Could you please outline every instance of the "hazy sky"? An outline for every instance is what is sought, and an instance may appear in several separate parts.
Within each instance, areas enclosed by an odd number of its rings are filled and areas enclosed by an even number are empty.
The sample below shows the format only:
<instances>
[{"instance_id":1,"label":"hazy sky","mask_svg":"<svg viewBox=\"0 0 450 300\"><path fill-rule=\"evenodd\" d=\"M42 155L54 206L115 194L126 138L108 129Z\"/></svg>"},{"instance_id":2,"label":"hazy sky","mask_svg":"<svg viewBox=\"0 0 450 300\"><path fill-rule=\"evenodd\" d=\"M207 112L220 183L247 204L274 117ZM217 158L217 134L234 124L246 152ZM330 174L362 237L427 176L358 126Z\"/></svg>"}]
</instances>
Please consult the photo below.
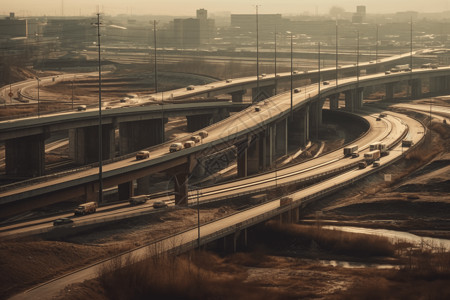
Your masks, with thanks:
<instances>
[{"instance_id":1,"label":"hazy sky","mask_svg":"<svg viewBox=\"0 0 450 300\"><path fill-rule=\"evenodd\" d=\"M332 6L339 6L350 12L356 11L356 5L366 5L368 13L390 13L400 11L413 10L423 12L441 12L449 9L450 0L338 0L242 0L8 0L3 0L0 9L0 14L7 14L14 11L18 16L45 15L89 15L97 12L97 7L100 7L100 12L110 15L125 14L154 14L193 16L197 8L204 8L211 12L254 13L256 4L260 5L259 9L260 13L301 14L307 12L314 15L316 11L320 14L326 14Z\"/></svg>"}]
</instances>

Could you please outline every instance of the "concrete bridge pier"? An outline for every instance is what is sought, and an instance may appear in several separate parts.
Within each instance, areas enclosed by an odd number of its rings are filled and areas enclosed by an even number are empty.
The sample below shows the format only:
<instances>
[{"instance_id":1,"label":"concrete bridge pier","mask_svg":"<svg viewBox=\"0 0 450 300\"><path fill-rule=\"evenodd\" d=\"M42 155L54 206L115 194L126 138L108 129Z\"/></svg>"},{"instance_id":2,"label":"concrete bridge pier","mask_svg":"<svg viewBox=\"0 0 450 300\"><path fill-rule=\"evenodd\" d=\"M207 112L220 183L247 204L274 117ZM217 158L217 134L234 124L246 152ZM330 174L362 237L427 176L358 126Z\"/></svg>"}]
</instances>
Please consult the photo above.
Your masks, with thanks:
<instances>
[{"instance_id":1,"label":"concrete bridge pier","mask_svg":"<svg viewBox=\"0 0 450 300\"><path fill-rule=\"evenodd\" d=\"M286 118L275 124L275 158L278 158L287 155L288 149L288 119Z\"/></svg>"},{"instance_id":2,"label":"concrete bridge pier","mask_svg":"<svg viewBox=\"0 0 450 300\"><path fill-rule=\"evenodd\" d=\"M248 176L248 152L249 142L250 141L246 140L244 141L239 143L235 145L237 149L237 174L238 178L242 178ZM259 148L258 151L259 153Z\"/></svg>"},{"instance_id":3,"label":"concrete bridge pier","mask_svg":"<svg viewBox=\"0 0 450 300\"><path fill-rule=\"evenodd\" d=\"M395 83L387 83L385 87L385 100L390 100L394 99L394 91Z\"/></svg>"},{"instance_id":4,"label":"concrete bridge pier","mask_svg":"<svg viewBox=\"0 0 450 300\"><path fill-rule=\"evenodd\" d=\"M361 109L363 106L364 92L364 88L360 87L354 90L354 94L353 101L354 101L353 106L355 110Z\"/></svg>"},{"instance_id":5,"label":"concrete bridge pier","mask_svg":"<svg viewBox=\"0 0 450 300\"><path fill-rule=\"evenodd\" d=\"M345 109L348 111L352 112L355 110L354 103L355 103L354 99L356 95L355 94L355 90L347 90L349 91L345 91Z\"/></svg>"},{"instance_id":6,"label":"concrete bridge pier","mask_svg":"<svg viewBox=\"0 0 450 300\"><path fill-rule=\"evenodd\" d=\"M230 94L232 97L232 102L239 102L239 103L243 102L243 97L246 93L246 90L242 90L238 91L230 93Z\"/></svg>"},{"instance_id":7,"label":"concrete bridge pier","mask_svg":"<svg viewBox=\"0 0 450 300\"><path fill-rule=\"evenodd\" d=\"M300 209L299 207L295 207L283 213L278 216L278 221L281 223L289 224L296 223L299 221L300 217Z\"/></svg>"},{"instance_id":8,"label":"concrete bridge pier","mask_svg":"<svg viewBox=\"0 0 450 300\"><path fill-rule=\"evenodd\" d=\"M339 98L340 94L333 94L335 95L331 95L329 98L330 109L333 110L337 110L339 107Z\"/></svg>"},{"instance_id":9,"label":"concrete bridge pier","mask_svg":"<svg viewBox=\"0 0 450 300\"><path fill-rule=\"evenodd\" d=\"M308 105L297 111L294 111L292 120L290 114L288 117L288 145L297 148L301 147L306 146L309 140L309 131L310 133L309 126L310 122L309 121L309 114L310 110Z\"/></svg>"},{"instance_id":10,"label":"concrete bridge pier","mask_svg":"<svg viewBox=\"0 0 450 300\"><path fill-rule=\"evenodd\" d=\"M246 164L247 168L247 172L246 176L256 174L264 169L263 164L264 143L265 131L263 131L249 138L249 144L247 150L246 148L247 153L246 154L247 160Z\"/></svg>"},{"instance_id":11,"label":"concrete bridge pier","mask_svg":"<svg viewBox=\"0 0 450 300\"><path fill-rule=\"evenodd\" d=\"M40 134L29 136L6 140L5 143L5 172L7 176L30 177L35 177L44 175L45 167L45 142L46 134Z\"/></svg>"},{"instance_id":12,"label":"concrete bridge pier","mask_svg":"<svg viewBox=\"0 0 450 300\"><path fill-rule=\"evenodd\" d=\"M187 131L190 132L194 132L199 130L212 124L213 115L209 114L204 114L200 115L186 116L187 120Z\"/></svg>"},{"instance_id":13,"label":"concrete bridge pier","mask_svg":"<svg viewBox=\"0 0 450 300\"><path fill-rule=\"evenodd\" d=\"M411 95L413 99L418 99L422 97L422 80L419 79L415 79L411 81Z\"/></svg>"},{"instance_id":14,"label":"concrete bridge pier","mask_svg":"<svg viewBox=\"0 0 450 300\"><path fill-rule=\"evenodd\" d=\"M120 148L120 154L123 155L133 152L155 145L162 143L165 139L163 120L161 119L149 119L151 120L146 120L120 123L119 128L119 134L120 138L119 142Z\"/></svg>"},{"instance_id":15,"label":"concrete bridge pier","mask_svg":"<svg viewBox=\"0 0 450 300\"><path fill-rule=\"evenodd\" d=\"M244 230L238 230L234 233L226 236L222 238L222 243L223 251L226 253L234 253L239 249L243 249L247 247L248 243L248 234L247 229L242 229Z\"/></svg>"},{"instance_id":16,"label":"concrete bridge pier","mask_svg":"<svg viewBox=\"0 0 450 300\"><path fill-rule=\"evenodd\" d=\"M89 164L94 162L98 162L99 158L98 137L98 126L91 126L72 129L69 130L69 157L74 160L75 163L81 165ZM102 160L107 160L115 157L115 127L111 124L102 125Z\"/></svg>"},{"instance_id":17,"label":"concrete bridge pier","mask_svg":"<svg viewBox=\"0 0 450 300\"><path fill-rule=\"evenodd\" d=\"M322 100L318 100L318 101L313 102L310 104L309 111L309 123L310 133L316 140L318 137L319 128L322 123Z\"/></svg>"},{"instance_id":18,"label":"concrete bridge pier","mask_svg":"<svg viewBox=\"0 0 450 300\"><path fill-rule=\"evenodd\" d=\"M430 92L434 94L440 94L449 91L450 85L450 84L449 80L450 76L440 76L438 77L434 77L430 78Z\"/></svg>"},{"instance_id":19,"label":"concrete bridge pier","mask_svg":"<svg viewBox=\"0 0 450 300\"><path fill-rule=\"evenodd\" d=\"M118 185L118 190L119 200L126 200L134 196L133 183L133 181L129 181Z\"/></svg>"}]
</instances>

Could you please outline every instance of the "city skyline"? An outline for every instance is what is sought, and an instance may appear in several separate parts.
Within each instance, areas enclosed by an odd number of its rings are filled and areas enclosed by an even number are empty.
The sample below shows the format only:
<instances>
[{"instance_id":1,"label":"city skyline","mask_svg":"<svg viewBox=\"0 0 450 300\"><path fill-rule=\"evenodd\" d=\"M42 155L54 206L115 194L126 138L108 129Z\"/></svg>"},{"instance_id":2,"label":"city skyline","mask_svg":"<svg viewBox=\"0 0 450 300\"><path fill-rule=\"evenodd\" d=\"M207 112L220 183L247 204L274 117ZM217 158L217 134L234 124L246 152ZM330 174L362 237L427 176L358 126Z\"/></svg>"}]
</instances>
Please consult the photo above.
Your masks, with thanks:
<instances>
[{"instance_id":1,"label":"city skyline","mask_svg":"<svg viewBox=\"0 0 450 300\"><path fill-rule=\"evenodd\" d=\"M179 0L168 0L157 4L143 0L131 0L126 2L115 0L100 0L94 3L87 0L62 0L58 1L52 0L42 0L38 2L31 0L18 0L1 6L0 14L7 15L11 12L15 12L18 17L37 16L67 16L92 15L99 11L103 14L112 15L126 14L131 15L163 15L186 16L194 16L196 9L203 8L212 14L224 12L229 12L237 14L254 13L257 4L261 14L280 13L285 15L316 14L322 15L327 14L333 6L341 7L347 12L355 12L358 5L365 5L368 13L394 13L400 11L441 12L449 9L449 0L409 1L367 0L343 0L338 2L331 0L304 1L288 0L262 0L258 1L250 0L230 0L226 2L220 2L213 0L192 0L187 6L185 1Z\"/></svg>"}]
</instances>

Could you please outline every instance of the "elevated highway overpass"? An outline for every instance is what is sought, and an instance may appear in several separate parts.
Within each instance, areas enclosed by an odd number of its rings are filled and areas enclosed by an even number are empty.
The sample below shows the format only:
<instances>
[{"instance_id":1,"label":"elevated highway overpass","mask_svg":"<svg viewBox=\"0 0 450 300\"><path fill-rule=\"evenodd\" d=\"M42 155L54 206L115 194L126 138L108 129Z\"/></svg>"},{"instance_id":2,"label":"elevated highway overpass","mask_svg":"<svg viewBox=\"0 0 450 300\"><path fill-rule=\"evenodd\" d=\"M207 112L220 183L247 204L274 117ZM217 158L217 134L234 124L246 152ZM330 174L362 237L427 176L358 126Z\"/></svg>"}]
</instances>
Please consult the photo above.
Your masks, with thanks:
<instances>
[{"instance_id":1,"label":"elevated highway overpass","mask_svg":"<svg viewBox=\"0 0 450 300\"><path fill-rule=\"evenodd\" d=\"M4 140L6 147L6 175L14 178L44 176L45 140L55 129L69 129L70 141L69 156L76 164L83 165L98 161L98 151L95 145L99 130L93 130L98 123L96 119L96 109L83 112L60 113L58 117L50 115L40 118L29 118L25 120L14 120L0 123L0 142ZM188 131L195 131L228 116L229 111L246 106L237 104L218 104L217 107L206 105L178 108L166 104L160 107L159 113L157 108L125 108L105 110L102 117L103 159L111 159L115 157L115 142L114 129L119 128L120 156L163 142L165 118L182 113L188 118ZM143 101L162 101L164 96L170 95L171 101L195 97L211 97L230 93L234 102L241 102L247 90L252 90L254 100L261 100L278 93L278 87L291 81L290 73L270 74L260 78L250 77L221 81L202 86L196 86L189 90L185 88L151 95L140 100ZM343 66L339 69L329 68L320 70L320 80L330 80L334 78L354 75L358 69L361 74L364 69L367 74L386 69L401 62L409 62L411 54L406 53L400 55L360 64ZM361 106L363 86L350 90L346 88L346 107L354 110ZM291 78L294 82L303 79L319 82L319 70L305 72L294 71ZM436 74L433 80L431 89L437 92L448 89L449 85L445 76ZM418 98L421 93L421 78L410 77L413 95ZM389 80L385 83L379 82L386 85L386 98L393 98L396 81ZM337 100L342 89L329 97L331 108L337 108ZM431 53L438 50L422 50L413 52L413 55ZM318 123L320 123L320 114L316 104L314 116L318 114ZM339 84L342 79L338 79L335 83ZM316 132L317 125L311 132Z\"/></svg>"},{"instance_id":2,"label":"elevated highway overpass","mask_svg":"<svg viewBox=\"0 0 450 300\"><path fill-rule=\"evenodd\" d=\"M175 153L168 153L168 143L151 148L151 158L144 161L136 161L129 157L104 166L105 187L118 186L121 199L126 199L132 195L131 180L142 178L153 173L164 171L177 177L175 189L178 204L185 203L187 198L188 176L198 162L200 157L226 147L235 146L238 150L238 173L240 177L248 176L271 166L275 158L284 155L287 150L288 143L301 146L309 139L309 132L317 129L321 121L321 108L326 97L332 98L339 93L346 94L346 108L352 111L360 108L362 104L361 89L374 85L387 84L395 84L402 81L420 80L424 78L432 78L437 81L436 85L447 82L450 68L443 68L436 70L419 70L411 72L387 75L381 74L339 80L338 86L333 82L326 86L314 84L304 88L305 92L293 94L292 111L290 101L290 92L285 93L258 103L258 111L251 107L208 128L210 135L201 145ZM98 168L93 168L65 176L43 179L44 181L24 183L24 187L13 186L9 189L3 189L0 193L2 204L18 203L25 199L32 199L37 202L49 203L76 196L82 196L88 200L95 200L98 187ZM447 89L446 83L441 89Z\"/></svg>"}]
</instances>

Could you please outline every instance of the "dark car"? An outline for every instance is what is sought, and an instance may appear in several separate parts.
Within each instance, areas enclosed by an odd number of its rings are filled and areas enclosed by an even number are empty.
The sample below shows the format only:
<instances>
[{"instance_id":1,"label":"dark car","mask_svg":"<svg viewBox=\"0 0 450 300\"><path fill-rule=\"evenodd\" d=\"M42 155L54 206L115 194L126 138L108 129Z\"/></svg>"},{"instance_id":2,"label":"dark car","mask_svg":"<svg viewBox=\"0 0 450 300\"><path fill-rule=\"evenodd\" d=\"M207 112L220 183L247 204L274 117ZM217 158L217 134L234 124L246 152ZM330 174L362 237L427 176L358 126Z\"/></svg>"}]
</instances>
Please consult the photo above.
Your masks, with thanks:
<instances>
[{"instance_id":1,"label":"dark car","mask_svg":"<svg viewBox=\"0 0 450 300\"><path fill-rule=\"evenodd\" d=\"M351 154L352 159L353 158L356 158L360 156L358 152L355 152Z\"/></svg>"},{"instance_id":2,"label":"dark car","mask_svg":"<svg viewBox=\"0 0 450 300\"><path fill-rule=\"evenodd\" d=\"M155 201L153 204L153 208L164 208L168 206L165 202L166 201Z\"/></svg>"},{"instance_id":3,"label":"dark car","mask_svg":"<svg viewBox=\"0 0 450 300\"><path fill-rule=\"evenodd\" d=\"M74 222L72 219L68 218L60 218L58 219L57 219L53 221L53 225L56 226L70 224Z\"/></svg>"}]
</instances>

